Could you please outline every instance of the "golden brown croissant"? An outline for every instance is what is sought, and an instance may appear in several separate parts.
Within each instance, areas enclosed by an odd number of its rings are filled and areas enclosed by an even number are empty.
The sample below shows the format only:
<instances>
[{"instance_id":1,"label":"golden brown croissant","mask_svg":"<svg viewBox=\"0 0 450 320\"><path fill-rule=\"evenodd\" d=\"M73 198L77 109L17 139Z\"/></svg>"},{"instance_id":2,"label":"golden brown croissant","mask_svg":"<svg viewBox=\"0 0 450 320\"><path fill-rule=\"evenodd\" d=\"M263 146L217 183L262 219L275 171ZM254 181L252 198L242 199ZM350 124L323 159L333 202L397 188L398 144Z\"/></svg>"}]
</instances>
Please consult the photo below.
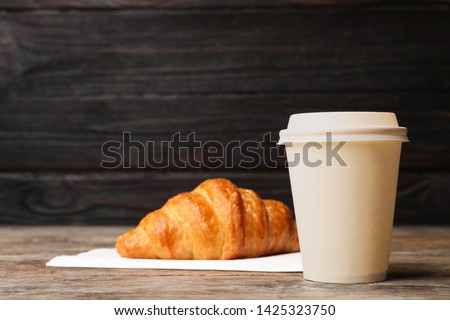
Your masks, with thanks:
<instances>
[{"instance_id":1,"label":"golden brown croissant","mask_svg":"<svg viewBox=\"0 0 450 320\"><path fill-rule=\"evenodd\" d=\"M256 257L273 254L299 251L299 243L296 226L292 213L282 202L271 200L262 200L254 191L246 189L239 189L230 181L226 179L210 179L203 182L191 192L181 193L169 199L162 208L148 214L144 217L136 228L118 237L116 245L116 250L121 256L131 258L176 259L230 259Z\"/></svg>"}]
</instances>

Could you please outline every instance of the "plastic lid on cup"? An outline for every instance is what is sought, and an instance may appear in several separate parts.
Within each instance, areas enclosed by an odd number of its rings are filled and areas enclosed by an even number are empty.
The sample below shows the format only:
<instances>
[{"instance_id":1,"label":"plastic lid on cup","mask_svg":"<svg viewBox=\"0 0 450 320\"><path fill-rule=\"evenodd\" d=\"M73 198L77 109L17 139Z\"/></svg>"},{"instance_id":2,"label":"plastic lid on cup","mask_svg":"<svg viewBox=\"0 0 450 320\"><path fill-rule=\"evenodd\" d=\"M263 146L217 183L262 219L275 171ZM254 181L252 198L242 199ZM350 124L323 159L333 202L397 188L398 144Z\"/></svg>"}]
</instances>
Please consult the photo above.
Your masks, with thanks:
<instances>
[{"instance_id":1,"label":"plastic lid on cup","mask_svg":"<svg viewBox=\"0 0 450 320\"><path fill-rule=\"evenodd\" d=\"M331 133L333 141L393 141L408 142L406 127L399 127L395 113L381 112L315 112L313 113L301 113L291 115L289 121L287 129L281 130L279 144L314 141L321 142L327 141L327 133Z\"/></svg>"}]
</instances>

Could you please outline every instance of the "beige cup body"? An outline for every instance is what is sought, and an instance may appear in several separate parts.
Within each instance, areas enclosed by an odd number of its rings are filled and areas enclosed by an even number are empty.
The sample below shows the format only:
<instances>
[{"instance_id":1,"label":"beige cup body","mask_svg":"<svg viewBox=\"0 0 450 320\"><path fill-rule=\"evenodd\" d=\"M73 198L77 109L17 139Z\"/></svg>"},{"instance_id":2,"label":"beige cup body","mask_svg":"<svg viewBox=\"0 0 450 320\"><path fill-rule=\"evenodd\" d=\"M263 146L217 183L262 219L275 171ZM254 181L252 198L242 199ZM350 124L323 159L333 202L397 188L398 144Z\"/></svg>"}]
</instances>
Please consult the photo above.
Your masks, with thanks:
<instances>
[{"instance_id":1,"label":"beige cup body","mask_svg":"<svg viewBox=\"0 0 450 320\"><path fill-rule=\"evenodd\" d=\"M285 147L289 164L289 171L301 248L305 278L314 281L341 283L353 283L372 282L384 280L387 274L397 183L401 145L401 141L348 141L339 151L339 155L348 166L342 166L333 158L331 166L327 166L326 159L327 148L325 142L320 142L321 149L316 145L308 149L307 155L309 162L322 161L321 165L313 167L306 165L303 158L305 143L295 143ZM300 155L300 161L295 164L295 157ZM337 142L333 142L333 148Z\"/></svg>"}]
</instances>

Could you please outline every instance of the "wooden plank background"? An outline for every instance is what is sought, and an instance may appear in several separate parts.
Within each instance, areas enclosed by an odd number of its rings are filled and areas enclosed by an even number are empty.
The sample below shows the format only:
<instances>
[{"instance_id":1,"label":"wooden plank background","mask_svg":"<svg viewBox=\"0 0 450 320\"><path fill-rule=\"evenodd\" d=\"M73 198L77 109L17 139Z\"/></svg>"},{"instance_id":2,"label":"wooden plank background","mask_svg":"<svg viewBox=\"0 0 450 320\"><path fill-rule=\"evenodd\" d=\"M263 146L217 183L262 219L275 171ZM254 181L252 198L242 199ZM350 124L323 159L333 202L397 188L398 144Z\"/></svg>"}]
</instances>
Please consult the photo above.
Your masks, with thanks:
<instances>
[{"instance_id":1,"label":"wooden plank background","mask_svg":"<svg viewBox=\"0 0 450 320\"><path fill-rule=\"evenodd\" d=\"M27 9L44 9L55 8L60 9L64 8L89 9L95 8L100 9L146 8L169 9L190 8L195 9L202 8L287 8L309 6L331 6L342 5L346 6L353 5L365 6L369 5L386 4L387 0L179 0L175 1L165 0L154 0L150 1L146 0L62 0L58 1L52 0L2 0L0 3L0 9L16 9L20 10ZM392 4L425 3L448 3L450 0L390 0L388 3Z\"/></svg>"},{"instance_id":2,"label":"wooden plank background","mask_svg":"<svg viewBox=\"0 0 450 320\"><path fill-rule=\"evenodd\" d=\"M397 224L450 224L450 8L448 1L416 2L283 0L245 1L75 1L22 0L0 2L0 188L0 224L133 224L146 212L159 207L174 193L189 190L206 177L223 176L259 192L262 196L280 199L293 206L284 161L274 148L271 155L277 159L277 168L270 170L262 165L250 170L237 168L242 157L234 157L233 168L185 170L172 167L162 170L136 168L138 157L133 158L131 169L105 170L100 169L102 143L110 140L121 140L123 131L131 131L133 140L162 142L178 131L185 135L194 131L200 141L216 140L224 144L233 140L260 140L268 131L276 141L280 129L285 127L290 114L300 112L351 110L396 112L401 125L408 126L411 143L404 145L395 220Z\"/></svg>"}]
</instances>

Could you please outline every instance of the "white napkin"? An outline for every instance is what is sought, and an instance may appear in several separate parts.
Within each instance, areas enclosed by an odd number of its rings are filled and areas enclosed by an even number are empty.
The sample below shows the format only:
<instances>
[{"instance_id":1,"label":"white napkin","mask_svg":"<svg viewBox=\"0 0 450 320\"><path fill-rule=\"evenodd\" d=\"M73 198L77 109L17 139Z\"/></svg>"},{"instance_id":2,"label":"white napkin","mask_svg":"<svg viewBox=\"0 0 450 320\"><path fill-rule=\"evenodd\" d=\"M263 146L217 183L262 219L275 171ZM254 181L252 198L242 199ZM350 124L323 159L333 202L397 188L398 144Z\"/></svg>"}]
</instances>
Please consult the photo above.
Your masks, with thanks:
<instances>
[{"instance_id":1,"label":"white napkin","mask_svg":"<svg viewBox=\"0 0 450 320\"><path fill-rule=\"evenodd\" d=\"M292 253L256 258L229 260L172 260L150 259L132 259L120 257L114 248L102 248L100 249L95 249L75 255L68 255L58 256L50 260L46 265L50 267L78 267L101 268L126 268L149 269L166 269L189 270L216 270L239 271L276 272L301 272L303 269L300 253Z\"/></svg>"}]
</instances>

